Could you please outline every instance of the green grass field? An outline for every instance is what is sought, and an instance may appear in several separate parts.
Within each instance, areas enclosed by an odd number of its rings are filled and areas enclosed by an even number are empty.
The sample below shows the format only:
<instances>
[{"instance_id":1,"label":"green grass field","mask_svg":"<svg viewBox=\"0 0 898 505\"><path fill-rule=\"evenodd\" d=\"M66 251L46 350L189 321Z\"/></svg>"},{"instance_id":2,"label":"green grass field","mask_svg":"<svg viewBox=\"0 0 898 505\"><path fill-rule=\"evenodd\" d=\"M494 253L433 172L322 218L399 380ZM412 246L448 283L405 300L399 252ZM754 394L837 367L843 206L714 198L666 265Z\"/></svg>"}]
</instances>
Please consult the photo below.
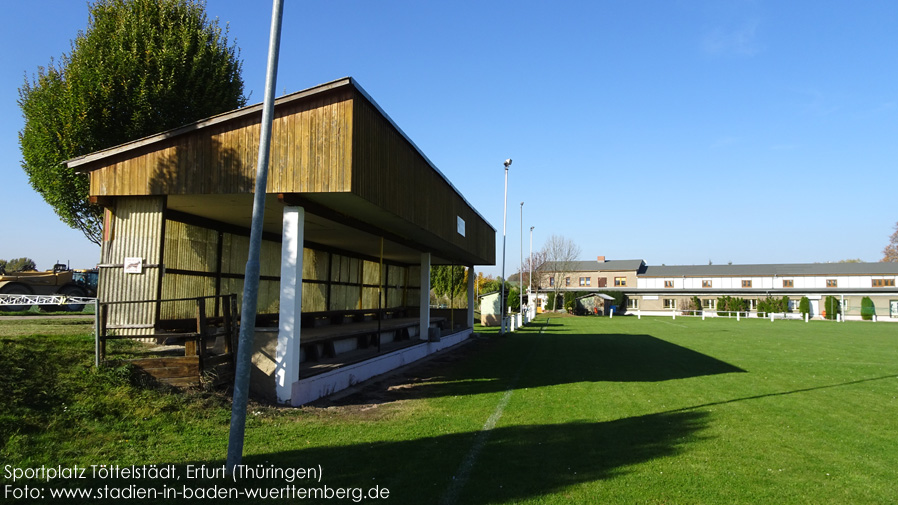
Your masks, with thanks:
<instances>
[{"instance_id":1,"label":"green grass field","mask_svg":"<svg viewBox=\"0 0 898 505\"><path fill-rule=\"evenodd\" d=\"M490 333L461 349L464 359L440 360L335 401L293 410L253 404L248 418L244 463L282 468L321 466L322 481L296 485L390 489L388 503L428 504L583 503L732 504L744 503L873 504L896 503L894 476L898 458L898 324L677 319L642 317L590 318L542 316L527 328L502 338ZM226 399L207 392L176 393L135 388L120 371L92 372L90 328L43 330L0 321L0 383L7 394L0 401L0 459L13 466L116 464L175 464L183 476L187 464L224 464L230 412ZM274 487L284 483L276 479L254 484ZM354 503L333 499L321 503Z\"/></svg>"}]
</instances>

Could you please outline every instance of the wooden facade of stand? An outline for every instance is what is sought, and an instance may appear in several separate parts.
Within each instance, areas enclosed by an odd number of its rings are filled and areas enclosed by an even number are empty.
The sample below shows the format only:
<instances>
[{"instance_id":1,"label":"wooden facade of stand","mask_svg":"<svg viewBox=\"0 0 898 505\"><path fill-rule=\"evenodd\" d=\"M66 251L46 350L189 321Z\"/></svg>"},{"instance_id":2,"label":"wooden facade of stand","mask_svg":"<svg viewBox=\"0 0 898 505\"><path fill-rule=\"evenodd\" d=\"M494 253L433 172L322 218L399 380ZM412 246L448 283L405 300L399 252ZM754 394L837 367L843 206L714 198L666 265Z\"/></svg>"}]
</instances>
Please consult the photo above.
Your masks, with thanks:
<instances>
[{"instance_id":1,"label":"wooden facade of stand","mask_svg":"<svg viewBox=\"0 0 898 505\"><path fill-rule=\"evenodd\" d=\"M495 242L484 238L495 236L495 230L474 210L448 181L352 81L347 79L281 98L276 104L267 190L268 194L343 194L357 197L429 232L490 265L495 258ZM90 195L100 202L119 196L188 195L252 193L254 188L262 107L256 105L175 130L75 160L69 165L91 173ZM465 221L466 233L462 237L457 231L457 216Z\"/></svg>"}]
</instances>

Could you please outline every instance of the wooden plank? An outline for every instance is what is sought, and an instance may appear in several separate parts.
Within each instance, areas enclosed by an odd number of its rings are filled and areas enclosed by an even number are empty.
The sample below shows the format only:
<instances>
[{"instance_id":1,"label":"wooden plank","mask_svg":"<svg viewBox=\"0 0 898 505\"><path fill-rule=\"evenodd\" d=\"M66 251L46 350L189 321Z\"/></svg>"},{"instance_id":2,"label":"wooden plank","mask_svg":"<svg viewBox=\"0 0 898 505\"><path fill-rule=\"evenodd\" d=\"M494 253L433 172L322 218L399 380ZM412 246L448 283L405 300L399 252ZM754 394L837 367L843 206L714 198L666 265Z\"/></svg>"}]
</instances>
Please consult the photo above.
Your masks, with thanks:
<instances>
[{"instance_id":1,"label":"wooden plank","mask_svg":"<svg viewBox=\"0 0 898 505\"><path fill-rule=\"evenodd\" d=\"M144 372L157 379L172 378L189 378L195 381L199 380L200 375L199 366L194 366L182 365L184 366L157 368L150 368L138 367Z\"/></svg>"},{"instance_id":2,"label":"wooden plank","mask_svg":"<svg viewBox=\"0 0 898 505\"><path fill-rule=\"evenodd\" d=\"M175 367L187 365L194 365L198 366L200 360L195 356L170 356L166 357L142 358L127 361L130 363L141 368L156 368Z\"/></svg>"},{"instance_id":3,"label":"wooden plank","mask_svg":"<svg viewBox=\"0 0 898 505\"><path fill-rule=\"evenodd\" d=\"M204 369L212 369L219 366L232 364L233 356L226 354L222 354L218 355L214 355L205 357L203 361Z\"/></svg>"},{"instance_id":4,"label":"wooden plank","mask_svg":"<svg viewBox=\"0 0 898 505\"><path fill-rule=\"evenodd\" d=\"M174 387L180 387L185 388L199 386L199 376L196 377L174 378L156 378L161 382L167 384Z\"/></svg>"}]
</instances>

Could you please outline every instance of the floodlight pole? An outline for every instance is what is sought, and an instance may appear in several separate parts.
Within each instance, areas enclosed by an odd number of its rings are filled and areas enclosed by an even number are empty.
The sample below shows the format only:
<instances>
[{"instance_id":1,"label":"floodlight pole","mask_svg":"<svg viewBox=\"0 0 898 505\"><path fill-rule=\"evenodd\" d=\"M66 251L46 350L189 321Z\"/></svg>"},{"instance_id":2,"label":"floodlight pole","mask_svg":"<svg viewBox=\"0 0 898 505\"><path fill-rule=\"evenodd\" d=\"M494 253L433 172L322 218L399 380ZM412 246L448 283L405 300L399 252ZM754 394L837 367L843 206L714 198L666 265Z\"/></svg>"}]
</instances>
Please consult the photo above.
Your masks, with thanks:
<instances>
[{"instance_id":1,"label":"floodlight pole","mask_svg":"<svg viewBox=\"0 0 898 505\"><path fill-rule=\"evenodd\" d=\"M523 260L522 256L523 250L523 207L524 203L523 200L520 204L520 231L519 266L520 270L519 277L519 313L523 322L522 313L523 315Z\"/></svg>"},{"instance_id":2,"label":"floodlight pole","mask_svg":"<svg viewBox=\"0 0 898 505\"><path fill-rule=\"evenodd\" d=\"M508 169L512 162L512 159L508 159L504 162L505 172L504 207L503 208L503 237L502 260L501 286L500 297L500 318L501 322L500 331L500 335L506 333L506 316L504 308L505 300L505 269L506 247L507 210L507 196L508 174Z\"/></svg>"},{"instance_id":3,"label":"floodlight pole","mask_svg":"<svg viewBox=\"0 0 898 505\"><path fill-rule=\"evenodd\" d=\"M530 251L528 259L529 266L528 287L528 308L531 302L534 304L534 313L529 317L535 317L535 306L536 300L532 299L532 267L532 243L534 226L530 226Z\"/></svg>"},{"instance_id":4,"label":"floodlight pole","mask_svg":"<svg viewBox=\"0 0 898 505\"><path fill-rule=\"evenodd\" d=\"M249 251L245 274L239 338L235 362L236 366L228 447L226 465L226 473L232 476L236 466L242 462L249 383L257 310L261 244L263 228L274 105L283 7L283 0L273 0L273 5L265 93L261 126Z\"/></svg>"}]
</instances>

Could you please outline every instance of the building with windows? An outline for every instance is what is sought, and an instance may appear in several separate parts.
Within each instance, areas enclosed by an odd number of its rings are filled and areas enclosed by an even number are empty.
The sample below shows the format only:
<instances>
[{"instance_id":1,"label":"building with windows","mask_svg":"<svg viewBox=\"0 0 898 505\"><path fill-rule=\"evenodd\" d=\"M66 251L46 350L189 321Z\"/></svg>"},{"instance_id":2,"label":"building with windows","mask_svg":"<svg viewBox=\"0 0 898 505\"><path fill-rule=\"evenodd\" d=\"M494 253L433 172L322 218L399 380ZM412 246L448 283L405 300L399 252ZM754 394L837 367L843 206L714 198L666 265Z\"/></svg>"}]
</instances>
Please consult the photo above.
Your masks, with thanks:
<instances>
[{"instance_id":1,"label":"building with windows","mask_svg":"<svg viewBox=\"0 0 898 505\"><path fill-rule=\"evenodd\" d=\"M898 320L898 263L822 263L800 264L690 265L648 265L642 260L607 260L601 255L596 261L573 261L565 268L556 268L556 263L549 263L540 277L540 291L553 291L556 282L562 283L561 290L587 291L619 290L627 294L627 309L646 315L667 315L693 308L695 298L699 301L703 310L716 310L718 299L725 296L743 298L748 302L750 310L756 312L759 299L788 297L791 311L798 317L798 303L802 297L808 297L811 317L822 315L823 301L828 295L839 299L845 319L860 319L861 300L867 296L873 301L877 318Z\"/></svg>"}]
</instances>

